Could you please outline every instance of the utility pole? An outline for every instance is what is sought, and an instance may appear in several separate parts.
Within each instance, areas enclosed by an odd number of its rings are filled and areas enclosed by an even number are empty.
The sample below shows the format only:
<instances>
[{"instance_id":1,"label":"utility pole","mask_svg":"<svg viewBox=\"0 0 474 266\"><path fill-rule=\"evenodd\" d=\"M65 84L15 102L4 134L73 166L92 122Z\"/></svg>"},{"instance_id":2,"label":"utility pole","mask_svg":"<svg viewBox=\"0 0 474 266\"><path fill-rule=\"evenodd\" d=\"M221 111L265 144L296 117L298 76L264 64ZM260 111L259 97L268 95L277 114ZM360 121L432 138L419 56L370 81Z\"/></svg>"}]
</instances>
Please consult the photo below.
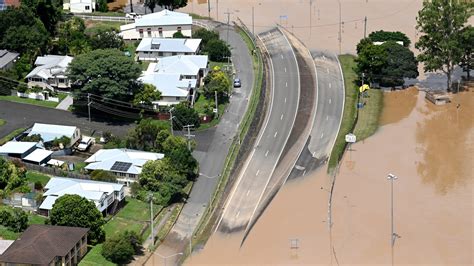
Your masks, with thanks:
<instances>
[{"instance_id":1,"label":"utility pole","mask_svg":"<svg viewBox=\"0 0 474 266\"><path fill-rule=\"evenodd\" d=\"M387 177L391 182L391 239L390 237L391 245L391 265L393 266L394 264L394 246L396 238L400 237L394 232L394 217L393 198L393 181L399 178L395 175L390 173Z\"/></svg>"},{"instance_id":2,"label":"utility pole","mask_svg":"<svg viewBox=\"0 0 474 266\"><path fill-rule=\"evenodd\" d=\"M187 126L183 126L183 128L187 128L188 133L189 134L185 135L188 139L188 150L191 151L191 138L194 137L195 137L195 135L191 135L190 131L192 126L193 127L195 126L193 125L185 125Z\"/></svg>"},{"instance_id":3,"label":"utility pole","mask_svg":"<svg viewBox=\"0 0 474 266\"><path fill-rule=\"evenodd\" d=\"M339 46L339 54L341 54L341 50L342 36L341 32L342 30L342 21L341 8L341 4L340 0L338 0L339 10L339 32L338 36Z\"/></svg>"},{"instance_id":4,"label":"utility pole","mask_svg":"<svg viewBox=\"0 0 474 266\"><path fill-rule=\"evenodd\" d=\"M229 12L229 9L227 9L227 12L223 13L227 15L227 34L226 41L228 45L229 43L229 35L230 19L230 14L232 14L232 12Z\"/></svg>"},{"instance_id":5,"label":"utility pole","mask_svg":"<svg viewBox=\"0 0 474 266\"><path fill-rule=\"evenodd\" d=\"M216 111L216 118L220 117L219 116L218 103L217 91L215 91L215 97Z\"/></svg>"},{"instance_id":6,"label":"utility pole","mask_svg":"<svg viewBox=\"0 0 474 266\"><path fill-rule=\"evenodd\" d=\"M364 38L366 38L366 34L367 24L367 16L365 16L364 23Z\"/></svg>"},{"instance_id":7,"label":"utility pole","mask_svg":"<svg viewBox=\"0 0 474 266\"><path fill-rule=\"evenodd\" d=\"M254 37L255 35L255 29L254 14L254 6L252 6L252 33Z\"/></svg>"},{"instance_id":8,"label":"utility pole","mask_svg":"<svg viewBox=\"0 0 474 266\"><path fill-rule=\"evenodd\" d=\"M310 20L309 35L309 40L311 40L312 32L312 8L313 0L310 0L310 15L309 13Z\"/></svg>"},{"instance_id":9,"label":"utility pole","mask_svg":"<svg viewBox=\"0 0 474 266\"><path fill-rule=\"evenodd\" d=\"M218 10L219 5L218 7L218 1L220 0L216 0L216 21L218 21L219 9ZM211 0L207 0L209 1Z\"/></svg>"},{"instance_id":10,"label":"utility pole","mask_svg":"<svg viewBox=\"0 0 474 266\"><path fill-rule=\"evenodd\" d=\"M211 17L210 13L211 9L210 2L209 0L207 1L208 3L208 19L212 18Z\"/></svg>"},{"instance_id":11,"label":"utility pole","mask_svg":"<svg viewBox=\"0 0 474 266\"><path fill-rule=\"evenodd\" d=\"M154 235L153 218L153 195L150 191L149 197L150 203L150 220L151 236L151 242L153 246L154 244Z\"/></svg>"},{"instance_id":12,"label":"utility pole","mask_svg":"<svg viewBox=\"0 0 474 266\"><path fill-rule=\"evenodd\" d=\"M173 122L173 116L172 112L174 108L173 106L169 111L170 115L171 132L171 133L174 137Z\"/></svg>"},{"instance_id":13,"label":"utility pole","mask_svg":"<svg viewBox=\"0 0 474 266\"><path fill-rule=\"evenodd\" d=\"M90 99L90 93L88 93L87 96L87 100L88 104L87 102L88 110L88 118L89 122L91 122L91 118L90 107L91 104Z\"/></svg>"},{"instance_id":14,"label":"utility pole","mask_svg":"<svg viewBox=\"0 0 474 266\"><path fill-rule=\"evenodd\" d=\"M227 59L226 71L228 71L228 73L232 73L230 71L230 66L231 66L230 62L231 56L225 56L227 57L223 57Z\"/></svg>"}]
</instances>

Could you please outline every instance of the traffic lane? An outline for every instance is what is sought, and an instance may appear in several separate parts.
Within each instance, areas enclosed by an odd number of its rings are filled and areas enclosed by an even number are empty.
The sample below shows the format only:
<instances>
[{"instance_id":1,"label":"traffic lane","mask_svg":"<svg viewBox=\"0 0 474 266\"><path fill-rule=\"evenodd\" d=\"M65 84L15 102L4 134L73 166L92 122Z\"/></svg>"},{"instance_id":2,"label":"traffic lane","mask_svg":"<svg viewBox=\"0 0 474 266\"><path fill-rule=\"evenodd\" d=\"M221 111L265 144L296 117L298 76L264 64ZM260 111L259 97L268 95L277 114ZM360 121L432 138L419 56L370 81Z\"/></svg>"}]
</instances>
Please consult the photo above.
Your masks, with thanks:
<instances>
[{"instance_id":1,"label":"traffic lane","mask_svg":"<svg viewBox=\"0 0 474 266\"><path fill-rule=\"evenodd\" d=\"M290 47L283 52L280 46L270 46L268 49L271 54L275 78L274 87L274 98L271 113L268 122L253 154L250 162L245 170L245 175L235 191L233 199L228 204L222 220L222 226L229 230L238 229L245 226L253 213L273 171L292 127L297 107L298 93L293 93L292 88L298 90L298 73L290 73L296 70L296 63Z\"/></svg>"}]
</instances>

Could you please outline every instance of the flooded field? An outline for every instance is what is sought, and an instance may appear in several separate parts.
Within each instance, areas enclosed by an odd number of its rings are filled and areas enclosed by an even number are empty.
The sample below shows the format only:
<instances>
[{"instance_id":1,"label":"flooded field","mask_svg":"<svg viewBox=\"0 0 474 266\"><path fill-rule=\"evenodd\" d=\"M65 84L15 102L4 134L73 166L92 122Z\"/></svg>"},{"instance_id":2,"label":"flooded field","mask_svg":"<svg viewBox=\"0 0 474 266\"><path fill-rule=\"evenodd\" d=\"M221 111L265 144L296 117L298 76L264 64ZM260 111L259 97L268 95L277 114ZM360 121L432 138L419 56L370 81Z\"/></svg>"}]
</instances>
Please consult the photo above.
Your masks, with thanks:
<instances>
[{"instance_id":1,"label":"flooded field","mask_svg":"<svg viewBox=\"0 0 474 266\"><path fill-rule=\"evenodd\" d=\"M435 106L424 99L424 93L411 89L403 91L386 93L384 112L381 119L383 125L375 135L364 142L353 145L353 151L345 155L337 178L333 197L331 238L328 229L328 193L330 178L322 171L298 180L292 181L283 187L256 225L244 245L240 247L241 235L214 235L202 251L196 252L186 261L186 265L272 265L387 264L391 263L390 234L390 182L386 178L388 173L396 174L399 178L394 182L394 214L395 232L401 237L396 240L394 251L394 264L455 265L473 265L473 202L474 120L472 116L474 105L474 92L466 92L455 95L451 104L444 106ZM291 239L298 239L298 249L291 249Z\"/></svg>"}]
</instances>

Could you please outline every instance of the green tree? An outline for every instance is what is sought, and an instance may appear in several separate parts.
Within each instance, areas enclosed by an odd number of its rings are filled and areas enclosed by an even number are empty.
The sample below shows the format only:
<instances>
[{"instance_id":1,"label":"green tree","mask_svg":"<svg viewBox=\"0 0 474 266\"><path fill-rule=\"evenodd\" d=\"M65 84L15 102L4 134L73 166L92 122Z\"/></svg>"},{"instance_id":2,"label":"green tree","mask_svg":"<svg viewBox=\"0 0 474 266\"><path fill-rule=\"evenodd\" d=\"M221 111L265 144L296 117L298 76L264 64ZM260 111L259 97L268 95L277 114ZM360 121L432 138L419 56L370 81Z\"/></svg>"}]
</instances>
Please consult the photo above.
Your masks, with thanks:
<instances>
[{"instance_id":1,"label":"green tree","mask_svg":"<svg viewBox=\"0 0 474 266\"><path fill-rule=\"evenodd\" d=\"M461 31L460 38L460 43L461 47L463 50L463 54L462 56L459 64L467 75L467 80L470 80L470 71L472 68L474 64L474 28L470 24Z\"/></svg>"},{"instance_id":2,"label":"green tree","mask_svg":"<svg viewBox=\"0 0 474 266\"><path fill-rule=\"evenodd\" d=\"M381 74L376 80L383 86L400 86L404 84L404 78L416 78L418 75L418 64L416 59L412 51L405 47L393 41L388 41L381 45L385 50L387 55L386 62L382 69Z\"/></svg>"},{"instance_id":3,"label":"green tree","mask_svg":"<svg viewBox=\"0 0 474 266\"><path fill-rule=\"evenodd\" d=\"M187 37L183 35L182 32L178 31L174 33L172 37L175 38L185 38Z\"/></svg>"},{"instance_id":4,"label":"green tree","mask_svg":"<svg viewBox=\"0 0 474 266\"><path fill-rule=\"evenodd\" d=\"M418 60L424 63L424 70L428 72L440 70L446 74L447 78L447 89L450 90L452 72L454 68L461 60L463 52L459 42L461 31L472 12L472 7L465 3L459 1L445 0L434 0L430 1L424 1L422 9L418 12L417 23L417 29L423 34L414 46L422 52L418 56Z\"/></svg>"},{"instance_id":5,"label":"green tree","mask_svg":"<svg viewBox=\"0 0 474 266\"><path fill-rule=\"evenodd\" d=\"M227 57L231 57L231 52L228 45L223 41L218 39L213 39L208 42L204 48L203 51L209 55L209 60L219 62L223 62L227 61Z\"/></svg>"},{"instance_id":6,"label":"green tree","mask_svg":"<svg viewBox=\"0 0 474 266\"><path fill-rule=\"evenodd\" d=\"M131 101L136 93L141 90L142 84L137 80L141 74L141 66L132 59L126 56L120 51L116 49L99 49L75 57L68 67L69 77L71 81L79 86L82 92L94 94L108 98L125 101Z\"/></svg>"},{"instance_id":7,"label":"green tree","mask_svg":"<svg viewBox=\"0 0 474 266\"><path fill-rule=\"evenodd\" d=\"M184 7L187 5L187 0L158 0L158 5L166 9L171 10L172 10Z\"/></svg>"},{"instance_id":8,"label":"green tree","mask_svg":"<svg viewBox=\"0 0 474 266\"><path fill-rule=\"evenodd\" d=\"M85 33L85 24L83 19L76 17L72 17L66 21L58 24L58 36L57 40L52 43L53 44L52 51L61 54L67 54L75 56L89 51L91 50L88 37Z\"/></svg>"},{"instance_id":9,"label":"green tree","mask_svg":"<svg viewBox=\"0 0 474 266\"><path fill-rule=\"evenodd\" d=\"M24 137L22 140L24 142L38 142L43 141L43 140L40 134L32 134L34 135Z\"/></svg>"},{"instance_id":10,"label":"green tree","mask_svg":"<svg viewBox=\"0 0 474 266\"><path fill-rule=\"evenodd\" d=\"M119 35L117 33L114 29L105 29L99 28L91 34L90 38L90 42L93 49L107 49L109 48L114 49L118 49L120 50L124 48L125 44L122 37Z\"/></svg>"},{"instance_id":11,"label":"green tree","mask_svg":"<svg viewBox=\"0 0 474 266\"><path fill-rule=\"evenodd\" d=\"M376 82L377 78L381 76L383 67L386 65L388 55L386 50L380 45L366 45L360 52L355 60L357 64L357 71L359 76L365 75L365 80L372 82Z\"/></svg>"},{"instance_id":12,"label":"green tree","mask_svg":"<svg viewBox=\"0 0 474 266\"><path fill-rule=\"evenodd\" d=\"M16 188L24 184L26 180L26 169L17 167L12 162L8 161L2 157L0 157L0 189L7 193Z\"/></svg>"},{"instance_id":13,"label":"green tree","mask_svg":"<svg viewBox=\"0 0 474 266\"><path fill-rule=\"evenodd\" d=\"M101 170L93 170L90 175L92 180L98 181L109 182L116 182L117 180L116 176L107 171Z\"/></svg>"},{"instance_id":14,"label":"green tree","mask_svg":"<svg viewBox=\"0 0 474 266\"><path fill-rule=\"evenodd\" d=\"M154 9L155 9L158 3L158 0L145 0L145 3L144 3L146 7L147 7L152 11L150 12L154 13Z\"/></svg>"},{"instance_id":15,"label":"green tree","mask_svg":"<svg viewBox=\"0 0 474 266\"><path fill-rule=\"evenodd\" d=\"M193 125L195 129L196 127L197 129L200 125L200 120L198 112L194 109L189 107L187 103L182 102L176 105L174 110L173 111L173 115L176 119L176 122L173 123L173 128L178 130L182 130L183 126L189 125Z\"/></svg>"},{"instance_id":16,"label":"green tree","mask_svg":"<svg viewBox=\"0 0 474 266\"><path fill-rule=\"evenodd\" d=\"M108 11L107 0L98 0L96 3L96 11L102 12L106 12Z\"/></svg>"},{"instance_id":17,"label":"green tree","mask_svg":"<svg viewBox=\"0 0 474 266\"><path fill-rule=\"evenodd\" d=\"M409 47L411 43L410 39L403 33L398 31L393 32L380 30L379 31L371 32L368 37L372 42L383 42L392 41L396 42L399 41L403 42L403 46L405 47Z\"/></svg>"},{"instance_id":18,"label":"green tree","mask_svg":"<svg viewBox=\"0 0 474 266\"><path fill-rule=\"evenodd\" d=\"M52 225L67 226L89 228L88 239L89 243L96 244L104 241L105 237L105 233L103 229L105 222L102 215L93 202L86 199L78 195L65 195L60 197L56 200L50 213L49 220Z\"/></svg>"},{"instance_id":19,"label":"green tree","mask_svg":"<svg viewBox=\"0 0 474 266\"><path fill-rule=\"evenodd\" d=\"M142 89L134 96L133 104L138 106L139 105L149 106L152 105L152 102L160 99L161 95L161 91L157 90L155 86L151 84L144 84Z\"/></svg>"},{"instance_id":20,"label":"green tree","mask_svg":"<svg viewBox=\"0 0 474 266\"><path fill-rule=\"evenodd\" d=\"M17 232L21 232L25 230L28 226L28 216L26 212L19 208L13 208L7 227L8 226L12 231Z\"/></svg>"},{"instance_id":21,"label":"green tree","mask_svg":"<svg viewBox=\"0 0 474 266\"><path fill-rule=\"evenodd\" d=\"M133 255L137 254L141 248L141 240L137 233L133 231L126 230L118 235L112 237L107 239L104 244L102 248L102 255L108 260L118 264L127 264L133 259Z\"/></svg>"},{"instance_id":22,"label":"green tree","mask_svg":"<svg viewBox=\"0 0 474 266\"><path fill-rule=\"evenodd\" d=\"M142 119L138 125L132 130L131 130L127 136L126 142L126 146L129 148L147 151L159 151L159 147L160 143L157 142L157 137L160 131L169 131L169 125L166 121L162 121L154 120L149 118L147 119Z\"/></svg>"},{"instance_id":23,"label":"green tree","mask_svg":"<svg viewBox=\"0 0 474 266\"><path fill-rule=\"evenodd\" d=\"M206 98L210 99L214 99L216 91L218 96L219 102L223 102L227 100L227 96L230 92L231 88L231 83L228 77L219 67L210 71L204 80L204 91Z\"/></svg>"},{"instance_id":24,"label":"green tree","mask_svg":"<svg viewBox=\"0 0 474 266\"><path fill-rule=\"evenodd\" d=\"M6 49L16 51L20 53L31 53L35 54L39 53L44 50L48 41L48 35L45 28L40 21L36 20L34 24L30 25L21 25L16 27L12 27L8 28L3 36L2 41L0 45Z\"/></svg>"},{"instance_id":25,"label":"green tree","mask_svg":"<svg viewBox=\"0 0 474 266\"><path fill-rule=\"evenodd\" d=\"M193 38L201 39L201 46L203 50L211 40L218 40L219 38L219 34L218 32L213 30L211 31L204 28L199 28L193 32Z\"/></svg>"},{"instance_id":26,"label":"green tree","mask_svg":"<svg viewBox=\"0 0 474 266\"><path fill-rule=\"evenodd\" d=\"M56 26L58 22L61 18L62 14L61 14L63 6L62 5L62 1L54 0L21 0L21 6L25 8L31 9L35 14L42 22L47 30L51 35L55 35Z\"/></svg>"}]
</instances>

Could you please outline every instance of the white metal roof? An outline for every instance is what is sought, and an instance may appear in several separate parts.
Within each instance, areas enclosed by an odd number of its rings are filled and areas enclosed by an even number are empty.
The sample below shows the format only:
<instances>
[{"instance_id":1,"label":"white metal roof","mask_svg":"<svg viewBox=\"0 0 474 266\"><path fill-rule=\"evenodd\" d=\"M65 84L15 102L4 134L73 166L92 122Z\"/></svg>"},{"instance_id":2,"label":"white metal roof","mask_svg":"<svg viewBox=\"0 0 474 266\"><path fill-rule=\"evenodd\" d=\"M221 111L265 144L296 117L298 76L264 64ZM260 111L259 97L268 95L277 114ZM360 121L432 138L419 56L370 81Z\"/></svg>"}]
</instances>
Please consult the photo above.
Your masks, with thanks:
<instances>
[{"instance_id":1,"label":"white metal roof","mask_svg":"<svg viewBox=\"0 0 474 266\"><path fill-rule=\"evenodd\" d=\"M136 50L139 52L143 51L162 52L169 52L190 53L196 53L198 49L202 39L172 38L143 38ZM151 46L158 46L158 50Z\"/></svg>"},{"instance_id":2,"label":"white metal roof","mask_svg":"<svg viewBox=\"0 0 474 266\"><path fill-rule=\"evenodd\" d=\"M208 62L208 55L175 55L177 56L172 56L160 58L155 67L155 72L160 73L176 74L185 75L197 75L200 69L206 69Z\"/></svg>"},{"instance_id":3,"label":"white metal roof","mask_svg":"<svg viewBox=\"0 0 474 266\"><path fill-rule=\"evenodd\" d=\"M144 15L140 18L135 19L135 23L137 27L155 26L178 25L192 25L192 18L190 15L183 13L171 11L166 9L159 12Z\"/></svg>"},{"instance_id":4,"label":"white metal roof","mask_svg":"<svg viewBox=\"0 0 474 266\"><path fill-rule=\"evenodd\" d=\"M101 149L94 154L84 162L89 163L84 169L91 170L100 170L111 171L113 166L116 162L131 163L131 165L126 171L122 171L114 170L112 171L118 172L122 172L132 174L140 174L142 170L142 166L148 161L162 159L165 154L148 152L128 149Z\"/></svg>"},{"instance_id":5,"label":"white metal roof","mask_svg":"<svg viewBox=\"0 0 474 266\"><path fill-rule=\"evenodd\" d=\"M196 88L197 79L181 79L179 74L156 73L152 73L146 72L140 79L143 83L152 84L160 91L162 96L167 97L186 97L189 93L189 88Z\"/></svg>"},{"instance_id":6,"label":"white metal roof","mask_svg":"<svg viewBox=\"0 0 474 266\"><path fill-rule=\"evenodd\" d=\"M22 154L34 147L35 147L37 143L35 142L24 142L10 141L0 147L0 154Z\"/></svg>"},{"instance_id":7,"label":"white metal roof","mask_svg":"<svg viewBox=\"0 0 474 266\"><path fill-rule=\"evenodd\" d=\"M95 202L97 207L98 202L105 196L115 192L116 191L121 191L124 185L115 183L104 182L89 180L67 178L57 177L52 177L46 185L45 188L47 191L43 194L46 198L41 205L39 209L44 209L48 210L52 209L53 205L57 198L67 194L76 195L87 198L87 199Z\"/></svg>"},{"instance_id":8,"label":"white metal roof","mask_svg":"<svg viewBox=\"0 0 474 266\"><path fill-rule=\"evenodd\" d=\"M42 161L53 153L52 151L41 149L37 149L24 158L22 159L29 161L35 162L38 163L42 162Z\"/></svg>"},{"instance_id":9,"label":"white metal roof","mask_svg":"<svg viewBox=\"0 0 474 266\"><path fill-rule=\"evenodd\" d=\"M63 135L72 139L77 127L71 126L57 125L49 124L35 123L31 130L31 132L27 135L30 136L36 134L40 134L44 142L48 142L53 140L56 138L61 138Z\"/></svg>"},{"instance_id":10,"label":"white metal roof","mask_svg":"<svg viewBox=\"0 0 474 266\"><path fill-rule=\"evenodd\" d=\"M40 77L44 79L52 78L52 77L65 74L69 64L74 58L69 56L49 55L45 56L40 56L36 58L35 64L37 67L32 70L26 77L27 78L36 76Z\"/></svg>"},{"instance_id":11,"label":"white metal roof","mask_svg":"<svg viewBox=\"0 0 474 266\"><path fill-rule=\"evenodd\" d=\"M57 166L59 167L63 165L65 162L60 160L54 159L50 159L47 163L48 165Z\"/></svg>"}]
</instances>

